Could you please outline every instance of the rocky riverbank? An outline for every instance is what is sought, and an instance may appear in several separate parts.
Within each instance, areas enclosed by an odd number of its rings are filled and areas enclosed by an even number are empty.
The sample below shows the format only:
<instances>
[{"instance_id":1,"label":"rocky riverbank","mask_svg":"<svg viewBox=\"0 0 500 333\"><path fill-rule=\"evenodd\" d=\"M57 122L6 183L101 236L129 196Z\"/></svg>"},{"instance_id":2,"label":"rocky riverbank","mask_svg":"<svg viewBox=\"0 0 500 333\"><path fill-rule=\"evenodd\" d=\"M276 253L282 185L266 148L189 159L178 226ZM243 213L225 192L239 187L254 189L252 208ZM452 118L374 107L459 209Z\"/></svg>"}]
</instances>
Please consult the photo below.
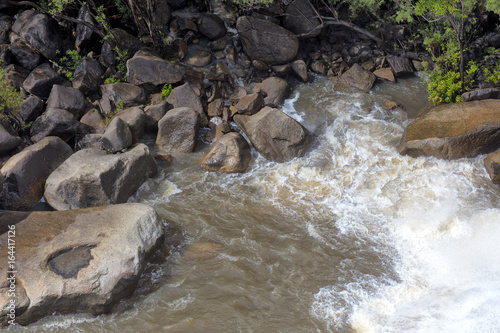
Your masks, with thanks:
<instances>
[{"instance_id":1,"label":"rocky riverbank","mask_svg":"<svg viewBox=\"0 0 500 333\"><path fill-rule=\"evenodd\" d=\"M121 297L130 294L147 258L162 236L161 224L154 212L146 206L133 205L113 206L125 202L150 177L154 177L159 166L196 150L199 140L213 144L199 164L212 172L244 172L251 164L251 146L269 161L284 162L304 156L313 145L314 137L305 127L279 109L290 93L289 80L309 81L314 73L338 80L337 89L355 89L368 93L379 80L393 82L420 69L426 55L391 50L345 28L326 27L322 30L307 0L278 3L249 15L239 15L221 2L208 14L200 1L157 1L156 22L161 25L173 53L168 59L155 50L151 41L124 27L110 29L110 37L100 44L93 30L82 23L71 25L34 9L0 3L0 57L6 67L4 79L21 94L24 100L19 110L8 110L0 120L0 206L8 211L2 211L0 226L14 225L27 241L16 245L20 252L17 264L23 271L18 274L19 294L15 307L20 324L27 324L52 313L89 312L96 314L108 311ZM434 107L409 125L399 147L401 153L413 156L434 156L447 159L475 156L490 153L484 162L494 182L498 182L500 160L494 152L499 149L500 115L500 88L489 85L478 85L478 89L464 94L464 103ZM85 56L72 69L62 64L62 57L74 44ZM2 320L9 310L8 285L1 285ZM12 211L33 211L42 198L57 212L17 213ZM75 16L91 25L96 24L83 6ZM386 39L401 38L397 27L385 27ZM155 147L149 147L141 142L145 133L155 138ZM497 48L495 35L489 34L482 42ZM7 253L7 235L2 236L2 256ZM83 238L72 239L74 232L81 233ZM123 239L133 239L124 248Z\"/></svg>"}]
</instances>

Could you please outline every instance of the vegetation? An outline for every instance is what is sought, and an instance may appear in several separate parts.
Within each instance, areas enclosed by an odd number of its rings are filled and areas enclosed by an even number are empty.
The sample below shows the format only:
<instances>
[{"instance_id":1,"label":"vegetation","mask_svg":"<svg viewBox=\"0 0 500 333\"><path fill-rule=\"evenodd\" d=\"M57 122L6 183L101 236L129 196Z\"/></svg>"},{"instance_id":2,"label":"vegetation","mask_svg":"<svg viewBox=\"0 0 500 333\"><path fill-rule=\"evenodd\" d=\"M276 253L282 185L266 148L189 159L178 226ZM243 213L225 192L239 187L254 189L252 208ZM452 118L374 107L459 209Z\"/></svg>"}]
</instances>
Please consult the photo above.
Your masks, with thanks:
<instances>
[{"instance_id":1,"label":"vegetation","mask_svg":"<svg viewBox=\"0 0 500 333\"><path fill-rule=\"evenodd\" d=\"M20 128L22 126L21 121L21 117L20 108L23 100L19 93L9 82L5 68L0 60L0 123L8 122L16 128Z\"/></svg>"},{"instance_id":2,"label":"vegetation","mask_svg":"<svg viewBox=\"0 0 500 333\"><path fill-rule=\"evenodd\" d=\"M163 99L165 99L166 100L170 95L173 89L172 85L170 84L166 84L162 87L161 92L162 96L163 94Z\"/></svg>"}]
</instances>

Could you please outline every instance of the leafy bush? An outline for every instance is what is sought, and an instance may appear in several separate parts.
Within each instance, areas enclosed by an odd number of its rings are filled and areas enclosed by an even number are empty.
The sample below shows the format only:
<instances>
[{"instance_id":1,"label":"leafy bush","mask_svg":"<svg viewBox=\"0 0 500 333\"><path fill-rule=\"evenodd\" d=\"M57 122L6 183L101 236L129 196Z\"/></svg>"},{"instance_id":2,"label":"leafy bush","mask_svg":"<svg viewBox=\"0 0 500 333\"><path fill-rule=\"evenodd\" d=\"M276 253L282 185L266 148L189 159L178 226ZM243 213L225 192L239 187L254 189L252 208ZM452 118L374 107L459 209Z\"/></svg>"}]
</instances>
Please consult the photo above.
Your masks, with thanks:
<instances>
[{"instance_id":1,"label":"leafy bush","mask_svg":"<svg viewBox=\"0 0 500 333\"><path fill-rule=\"evenodd\" d=\"M173 89L172 85L170 84L166 84L162 87L161 91L161 95L162 93L164 99L167 99L171 93Z\"/></svg>"},{"instance_id":2,"label":"leafy bush","mask_svg":"<svg viewBox=\"0 0 500 333\"><path fill-rule=\"evenodd\" d=\"M6 77L5 68L0 60L0 121L4 121L15 122L19 124L21 118L20 109L23 99L18 91L13 87L10 84Z\"/></svg>"}]
</instances>

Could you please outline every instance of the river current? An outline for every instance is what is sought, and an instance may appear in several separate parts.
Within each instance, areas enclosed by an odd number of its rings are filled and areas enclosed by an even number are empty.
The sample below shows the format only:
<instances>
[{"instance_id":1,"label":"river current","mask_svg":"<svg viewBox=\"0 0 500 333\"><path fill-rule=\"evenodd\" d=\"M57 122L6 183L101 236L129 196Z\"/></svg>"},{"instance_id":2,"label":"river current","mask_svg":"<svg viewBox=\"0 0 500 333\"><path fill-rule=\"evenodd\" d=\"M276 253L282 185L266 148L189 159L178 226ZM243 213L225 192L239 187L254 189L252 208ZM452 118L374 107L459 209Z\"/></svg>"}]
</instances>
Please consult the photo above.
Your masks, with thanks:
<instances>
[{"instance_id":1,"label":"river current","mask_svg":"<svg viewBox=\"0 0 500 333\"><path fill-rule=\"evenodd\" d=\"M282 164L266 161L255 150L249 170L243 174L219 174L203 170L198 163L209 146L201 146L195 153L177 158L169 165L161 168L159 176L146 182L129 201L150 204L166 221L170 250L166 261L150 264L137 292L108 315L93 317L89 315L54 316L26 327L10 328L12 332L343 332L349 333L388 332L425 333L500 332L500 187L493 185L483 166L483 157L446 161L430 158L413 158L399 155L396 147L409 120L426 102L425 84L420 78L402 79L398 84L378 83L369 94L335 91L335 83L325 78L316 78L314 83L296 85L290 98L281 109L299 121L315 135L314 146L305 156ZM386 98L403 104L407 109L387 111L382 107Z\"/></svg>"}]
</instances>

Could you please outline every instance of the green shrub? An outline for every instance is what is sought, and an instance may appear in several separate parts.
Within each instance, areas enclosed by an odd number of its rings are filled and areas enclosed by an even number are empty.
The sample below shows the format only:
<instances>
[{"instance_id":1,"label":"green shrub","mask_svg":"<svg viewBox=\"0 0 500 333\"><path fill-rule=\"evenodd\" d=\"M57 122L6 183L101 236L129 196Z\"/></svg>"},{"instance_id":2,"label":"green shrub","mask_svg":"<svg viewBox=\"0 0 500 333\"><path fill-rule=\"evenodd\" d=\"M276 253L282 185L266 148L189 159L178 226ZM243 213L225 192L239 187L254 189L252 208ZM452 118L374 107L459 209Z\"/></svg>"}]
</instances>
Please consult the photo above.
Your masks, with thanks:
<instances>
[{"instance_id":1,"label":"green shrub","mask_svg":"<svg viewBox=\"0 0 500 333\"><path fill-rule=\"evenodd\" d=\"M0 60L0 121L14 121L20 124L21 116L20 109L23 99L18 91L13 87L10 84L6 77L5 68Z\"/></svg>"},{"instance_id":2,"label":"green shrub","mask_svg":"<svg viewBox=\"0 0 500 333\"><path fill-rule=\"evenodd\" d=\"M171 93L173 89L172 85L170 84L166 84L162 87L161 91L161 95L162 93L164 99L167 99Z\"/></svg>"}]
</instances>

